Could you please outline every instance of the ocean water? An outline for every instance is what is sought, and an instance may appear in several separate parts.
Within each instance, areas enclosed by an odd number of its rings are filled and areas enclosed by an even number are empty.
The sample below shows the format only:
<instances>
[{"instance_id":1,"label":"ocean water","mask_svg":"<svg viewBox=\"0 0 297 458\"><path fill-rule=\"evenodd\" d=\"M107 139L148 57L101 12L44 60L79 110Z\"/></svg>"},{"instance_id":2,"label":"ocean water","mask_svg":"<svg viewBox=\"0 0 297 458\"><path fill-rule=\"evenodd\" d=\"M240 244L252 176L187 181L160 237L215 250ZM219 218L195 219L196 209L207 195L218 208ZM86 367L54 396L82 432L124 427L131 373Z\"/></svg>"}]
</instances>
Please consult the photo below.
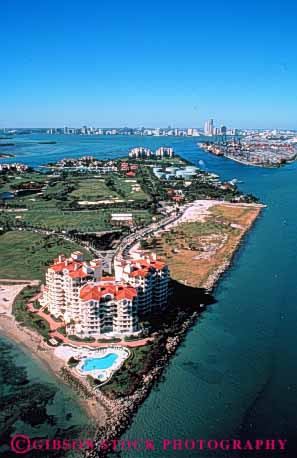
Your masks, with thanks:
<instances>
[{"instance_id":1,"label":"ocean water","mask_svg":"<svg viewBox=\"0 0 297 458\"><path fill-rule=\"evenodd\" d=\"M94 433L94 425L80 405L76 396L69 387L61 383L41 362L30 355L29 351L0 335L0 349L1 353L0 368L0 455L6 458L17 456L10 449L10 440L16 434L23 434L33 438L67 438L72 439L92 437ZM62 452L57 453L43 451L42 456L65 456ZM33 458L40 455L40 451L26 453L26 457ZM71 453L65 454L68 457Z\"/></svg>"},{"instance_id":2,"label":"ocean water","mask_svg":"<svg viewBox=\"0 0 297 458\"><path fill-rule=\"evenodd\" d=\"M215 292L216 303L208 307L191 331L166 370L164 379L151 393L139 410L124 438L134 438L154 439L157 448L156 452L136 451L122 452L123 456L133 457L180 458L236 457L245 458L251 456L295 457L297 452L296 440L297 410L297 304L296 278L297 268L297 238L296 185L297 163L290 164L280 169L265 169L247 166L205 153L197 148L195 139L187 138L84 137L56 136L57 145L39 145L31 141L46 140L46 136L28 136L17 139L19 145L6 151L18 154L16 159L34 166L63 157L90 154L105 158L123 156L133 146L142 145L154 148L164 144L173 146L179 154L226 179L236 178L243 182L239 185L243 191L256 194L267 206L237 253L232 267L222 278ZM290 447L286 452L271 451L267 454L251 452L185 451L172 451L162 452L159 446L162 439L231 439L235 437L244 439L287 439Z\"/></svg>"}]
</instances>

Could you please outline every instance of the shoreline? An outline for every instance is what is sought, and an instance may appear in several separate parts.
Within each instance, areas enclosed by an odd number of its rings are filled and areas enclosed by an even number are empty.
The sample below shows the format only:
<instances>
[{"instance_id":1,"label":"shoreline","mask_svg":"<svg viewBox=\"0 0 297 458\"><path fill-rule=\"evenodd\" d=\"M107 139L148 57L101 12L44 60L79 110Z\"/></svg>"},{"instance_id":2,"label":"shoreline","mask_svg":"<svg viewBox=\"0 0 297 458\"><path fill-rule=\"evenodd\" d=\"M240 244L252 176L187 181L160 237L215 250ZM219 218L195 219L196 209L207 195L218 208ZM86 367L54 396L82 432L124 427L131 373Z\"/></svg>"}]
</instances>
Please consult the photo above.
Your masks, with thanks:
<instances>
[{"instance_id":1,"label":"shoreline","mask_svg":"<svg viewBox=\"0 0 297 458\"><path fill-rule=\"evenodd\" d=\"M208 153L217 157L222 157L246 166L256 167L268 169L275 169L279 168L296 161L296 158L292 158L288 159L283 163L280 163L268 165L261 163L256 163L250 162L232 157L229 156L224 154L218 155L212 152L201 148L203 152Z\"/></svg>"},{"instance_id":2,"label":"shoreline","mask_svg":"<svg viewBox=\"0 0 297 458\"><path fill-rule=\"evenodd\" d=\"M184 321L179 330L174 337L168 337L165 348L160 357L155 363L155 367L151 372L144 375L142 383L132 395L122 399L118 399L110 401L113 407L113 415L109 417L106 423L103 427L98 428L96 439L96 450L86 451L84 456L90 458L107 457L112 451L110 450L100 449L100 445L103 439L107 442L117 439L123 435L130 425L139 408L148 396L153 388L160 380L163 373L181 344L187 336L188 332L196 323L200 315L205 309L204 304L199 304L204 308L198 309L187 316ZM261 212L266 206L262 204L246 204L253 205L258 209L256 216L249 222L240 235L229 259L223 264L220 267L208 281L209 283L205 289L207 295L213 292L224 273L229 269L238 250L242 242L261 214Z\"/></svg>"},{"instance_id":3,"label":"shoreline","mask_svg":"<svg viewBox=\"0 0 297 458\"><path fill-rule=\"evenodd\" d=\"M98 389L92 389L87 380L80 377L61 360L54 353L54 348L47 345L38 333L19 325L11 315L0 315L0 333L19 344L25 346L32 356L41 361L54 376L68 385L71 389L77 393L77 400L88 415L95 421L95 437L96 449L85 452L85 456L92 458L107 456L111 450L100 450L100 443L103 439L107 441L118 438L127 430L139 408L155 385L159 382L161 376L190 329L196 322L201 313L205 309L204 304L197 304L197 309L188 313L182 323L178 332L173 336L165 336L165 342L153 368L142 375L142 381L132 395L114 399L110 399ZM231 256L224 262L208 277L204 287L207 294L212 292L223 275L230 267L237 251L245 237L256 221L265 205L261 204L231 204L232 205L241 205L252 206L258 209L256 216L245 226L233 247ZM231 203L225 202L226 206Z\"/></svg>"},{"instance_id":4,"label":"shoreline","mask_svg":"<svg viewBox=\"0 0 297 458\"><path fill-rule=\"evenodd\" d=\"M251 213L246 222L241 222L238 227L240 231L239 235L234 236L233 241L227 252L223 254L224 259L220 259L222 256L221 250L225 248L225 244L219 247L217 251L211 254L211 258L218 261L213 270L208 272L205 279L200 279L200 284L195 284L185 280L176 273L174 275L174 265L177 261L180 267L182 262L186 271L187 262L191 262L195 257L193 252L189 260L184 252L184 262L179 258L177 253L173 255L178 257L172 260L172 253L168 252L160 255L164 261L168 263L172 274L172 279L183 285L194 288L202 288L211 293L223 274L228 270L237 251L246 235L251 229L266 205L259 203L232 203L227 201L207 200L195 200L191 205L186 207L180 217L172 223L170 223L164 228L154 234L162 239L179 227L182 225L207 223L213 215L212 210L218 207L228 209L250 209ZM195 267L193 267L194 276L196 275L199 279L199 272L195 271ZM139 244L131 247L130 252L138 248ZM234 226L235 222L228 222ZM201 259L202 263L205 259ZM196 248L196 253L199 253Z\"/></svg>"},{"instance_id":5,"label":"shoreline","mask_svg":"<svg viewBox=\"0 0 297 458\"><path fill-rule=\"evenodd\" d=\"M186 319L177 334L173 337L168 337L164 353L155 361L155 367L148 373L143 375L142 383L135 391L132 395L114 400L105 399L110 410L111 415L108 418L104 426L98 428L95 440L95 446L94 450L86 450L84 456L90 458L102 458L108 456L113 450L105 450L104 444L102 449L102 441L108 442L120 438L125 432L131 424L134 417L137 413L139 408L149 395L154 386L156 386L160 380L162 375L179 347L186 337L189 329L193 327L203 309L192 312Z\"/></svg>"},{"instance_id":6,"label":"shoreline","mask_svg":"<svg viewBox=\"0 0 297 458\"><path fill-rule=\"evenodd\" d=\"M273 169L278 168L282 166L286 165L287 162L283 164L267 165L263 164L254 163L242 160L225 155L221 156L224 157L235 162L245 165L255 167L265 168L269 169Z\"/></svg>"},{"instance_id":7,"label":"shoreline","mask_svg":"<svg viewBox=\"0 0 297 458\"><path fill-rule=\"evenodd\" d=\"M45 343L42 336L30 329L20 326L10 314L0 315L0 333L17 343L24 346L32 356L42 362L58 380L66 384L78 394L77 400L88 416L94 420L96 450L86 451L84 455L91 458L108 456L111 450L100 450L100 443L103 439L107 441L120 438L130 425L140 406L149 395L154 386L160 381L161 376L170 362L172 357L186 337L189 330L196 322L201 313L205 309L204 304L197 303L197 308L186 313L179 329L174 335L165 334L164 343L160 348L160 353L152 369L143 374L141 382L133 394L115 399L110 399L98 389L92 388L87 379L79 376L75 371L68 367L66 362L54 355L54 348ZM232 247L232 251L230 257L220 264L216 270L209 275L203 287L207 294L212 292L223 275L230 267L239 247L266 205L260 204L249 204L243 203L233 204L229 202L205 200L205 208L197 201L186 208L186 211L176 224L183 222L198 221L204 218L209 206L219 204L253 207L257 210L256 215L246 224ZM172 329L178 321L177 319L171 325ZM180 285L184 284L179 280Z\"/></svg>"},{"instance_id":8,"label":"shoreline","mask_svg":"<svg viewBox=\"0 0 297 458\"><path fill-rule=\"evenodd\" d=\"M54 354L54 348L47 345L39 334L30 329L18 325L14 318L11 316L0 314L0 334L18 345L24 347L29 352L31 357L42 363L51 374L60 382L62 382L76 394L76 399L88 416L91 416L95 429L98 425L98 419L102 418L106 419L106 409L102 405L98 403L94 397L84 399L78 392L78 390L73 388L65 379L61 373L62 368L65 367L65 362Z\"/></svg>"},{"instance_id":9,"label":"shoreline","mask_svg":"<svg viewBox=\"0 0 297 458\"><path fill-rule=\"evenodd\" d=\"M209 277L204 285L205 289L210 292L213 292L222 276L232 267L233 260L237 253L240 247L244 242L245 238L253 227L256 222L259 218L263 209L267 207L262 204L255 204L254 206L258 209L257 213L254 218L249 221L249 222L243 230L234 246L234 248L229 258Z\"/></svg>"}]
</instances>

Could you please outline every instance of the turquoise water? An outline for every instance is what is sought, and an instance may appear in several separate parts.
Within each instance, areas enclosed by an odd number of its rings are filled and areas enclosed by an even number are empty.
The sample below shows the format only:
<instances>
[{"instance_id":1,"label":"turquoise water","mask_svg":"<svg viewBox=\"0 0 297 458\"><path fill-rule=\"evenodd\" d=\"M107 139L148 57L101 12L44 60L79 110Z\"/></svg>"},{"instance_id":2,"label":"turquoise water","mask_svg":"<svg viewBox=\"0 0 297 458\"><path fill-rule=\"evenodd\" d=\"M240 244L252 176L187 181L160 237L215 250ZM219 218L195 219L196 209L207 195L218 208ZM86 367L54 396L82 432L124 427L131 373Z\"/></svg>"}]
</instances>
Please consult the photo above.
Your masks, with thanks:
<instances>
[{"instance_id":1,"label":"turquoise water","mask_svg":"<svg viewBox=\"0 0 297 458\"><path fill-rule=\"evenodd\" d=\"M297 164L293 163L281 169L264 169L250 167L202 152L195 146L196 140L189 138L155 138L115 137L89 138L60 136L57 145L29 145L30 138L16 149L18 159L36 165L67 156L77 156L90 153L100 157L115 157L126 154L132 146L142 145L154 148L163 144L172 145L176 151L188 159L208 170L218 174L224 179L236 178L244 182L239 186L242 190L256 194L267 206L235 257L232 268L224 275L215 292L216 302L205 311L196 325L191 331L166 370L164 379L151 393L139 410L125 438L154 438L156 443L165 438L268 438L287 438L291 446L290 452L270 452L267 456L292 458L297 456L296 436L297 414L297 292L296 284L297 256ZM167 454L130 451L124 457L188 458L233 457L247 458L256 454L233 452L167 452ZM263 453L256 457L263 458Z\"/></svg>"},{"instance_id":2,"label":"turquoise water","mask_svg":"<svg viewBox=\"0 0 297 458\"><path fill-rule=\"evenodd\" d=\"M9 448L10 438L15 434L24 434L36 438L49 438L62 437L77 438L92 437L94 433L94 425L80 405L77 397L70 387L58 380L38 359L32 358L29 352L0 335L0 349L1 353L0 364L0 456L7 458L12 458L16 456ZM34 458L41 455L39 450L39 454L25 454L29 458ZM59 456L70 455L72 453L61 452ZM50 457L45 451L41 456Z\"/></svg>"},{"instance_id":3,"label":"turquoise water","mask_svg":"<svg viewBox=\"0 0 297 458\"><path fill-rule=\"evenodd\" d=\"M81 369L83 371L102 370L111 368L118 358L118 355L114 353L110 353L104 357L90 358L85 359L83 365Z\"/></svg>"}]
</instances>

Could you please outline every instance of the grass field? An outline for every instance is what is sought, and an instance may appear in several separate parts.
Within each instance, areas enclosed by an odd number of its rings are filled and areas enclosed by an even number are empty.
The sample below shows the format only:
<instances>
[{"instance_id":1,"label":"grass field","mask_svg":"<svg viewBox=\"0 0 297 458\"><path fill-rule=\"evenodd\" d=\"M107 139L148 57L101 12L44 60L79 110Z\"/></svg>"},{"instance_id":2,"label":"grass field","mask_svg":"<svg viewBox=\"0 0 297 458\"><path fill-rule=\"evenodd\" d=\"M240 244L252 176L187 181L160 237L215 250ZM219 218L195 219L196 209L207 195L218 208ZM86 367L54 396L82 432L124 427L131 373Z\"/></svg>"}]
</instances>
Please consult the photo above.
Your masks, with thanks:
<instances>
[{"instance_id":1,"label":"grass field","mask_svg":"<svg viewBox=\"0 0 297 458\"><path fill-rule=\"evenodd\" d=\"M116 176L118 177L114 177L116 187L121 191L121 194L125 199L137 201L147 201L151 200L149 195L143 191L142 187L137 188L140 190L135 191L133 188L138 184L136 178L129 179L128 177L122 177Z\"/></svg>"},{"instance_id":2,"label":"grass field","mask_svg":"<svg viewBox=\"0 0 297 458\"><path fill-rule=\"evenodd\" d=\"M0 178L0 191L11 191L13 185L31 181L48 182L48 186L42 193L21 195L5 202L5 211L1 213L0 226L9 227L23 227L27 226L57 231L79 230L85 232L99 232L113 229L110 223L111 213L132 212L136 224L147 224L151 222L152 217L150 209L141 209L142 203L147 201L151 198L140 187L135 191L136 180L131 180L117 174L110 174L98 178L94 176L79 176L71 175L62 180L58 177L50 176L36 172ZM106 201L102 209L84 208L76 203L80 201L93 202Z\"/></svg>"},{"instance_id":3,"label":"grass field","mask_svg":"<svg viewBox=\"0 0 297 458\"><path fill-rule=\"evenodd\" d=\"M119 208L84 211L86 210L76 211L65 211L57 209L54 203L50 201L43 204L39 201L38 202L30 203L28 211L20 212L11 212L5 216L8 220L13 221L17 218L20 224L22 222L31 226L44 229L60 231L75 230L87 232L97 232L111 230L110 217L111 213L115 213L128 211L133 213L135 222L145 224L151 222L151 215L149 210L135 210ZM3 217L2 214L1 222Z\"/></svg>"},{"instance_id":4,"label":"grass field","mask_svg":"<svg viewBox=\"0 0 297 458\"><path fill-rule=\"evenodd\" d=\"M24 173L20 175L19 175L0 177L0 193L8 191L13 191L13 187L16 185L20 185L20 184L32 181L40 182L44 182L44 183L49 179L47 175L41 173L35 172L32 172L28 173Z\"/></svg>"},{"instance_id":5,"label":"grass field","mask_svg":"<svg viewBox=\"0 0 297 458\"><path fill-rule=\"evenodd\" d=\"M152 241L153 246L161 257L166 260L169 266L172 278L193 287L205 287L211 275L215 273L224 263L230 261L242 237L247 230L258 215L260 211L260 207L244 207L239 205L236 206L218 205L211 207L209 216L205 222L194 222L182 223L160 237Z\"/></svg>"},{"instance_id":6,"label":"grass field","mask_svg":"<svg viewBox=\"0 0 297 458\"><path fill-rule=\"evenodd\" d=\"M86 200L91 201L112 199L121 198L118 194L107 186L105 182L104 178L86 178L75 181L76 189L69 194L69 196L74 198L78 200Z\"/></svg>"},{"instance_id":7,"label":"grass field","mask_svg":"<svg viewBox=\"0 0 297 458\"><path fill-rule=\"evenodd\" d=\"M0 268L0 278L11 279L44 279L44 274L47 268L52 262L57 255L63 253L67 256L73 251L78 249L85 254L86 259L90 259L90 254L84 250L77 244L65 241L59 238L52 236L44 236L34 233L22 231L10 231L0 236L0 257L1 261Z\"/></svg>"}]
</instances>

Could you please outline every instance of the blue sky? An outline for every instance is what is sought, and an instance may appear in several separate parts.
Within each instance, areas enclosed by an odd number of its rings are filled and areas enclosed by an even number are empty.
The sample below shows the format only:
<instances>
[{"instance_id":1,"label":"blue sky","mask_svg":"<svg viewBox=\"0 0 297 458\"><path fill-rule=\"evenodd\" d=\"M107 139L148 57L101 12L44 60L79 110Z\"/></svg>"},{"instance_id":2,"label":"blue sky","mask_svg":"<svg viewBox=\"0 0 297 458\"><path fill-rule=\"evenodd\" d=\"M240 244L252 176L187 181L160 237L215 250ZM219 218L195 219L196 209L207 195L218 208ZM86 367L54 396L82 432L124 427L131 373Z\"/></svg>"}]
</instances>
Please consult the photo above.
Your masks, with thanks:
<instances>
[{"instance_id":1,"label":"blue sky","mask_svg":"<svg viewBox=\"0 0 297 458\"><path fill-rule=\"evenodd\" d=\"M79 126L84 124L98 126L201 126L206 118L213 117L217 123L235 127L284 128L297 128L297 75L296 28L297 8L292 1L214 1L185 0L180 2L163 0L139 1L71 0L10 0L1 4L0 119L0 126L38 127L45 126Z\"/></svg>"}]
</instances>

